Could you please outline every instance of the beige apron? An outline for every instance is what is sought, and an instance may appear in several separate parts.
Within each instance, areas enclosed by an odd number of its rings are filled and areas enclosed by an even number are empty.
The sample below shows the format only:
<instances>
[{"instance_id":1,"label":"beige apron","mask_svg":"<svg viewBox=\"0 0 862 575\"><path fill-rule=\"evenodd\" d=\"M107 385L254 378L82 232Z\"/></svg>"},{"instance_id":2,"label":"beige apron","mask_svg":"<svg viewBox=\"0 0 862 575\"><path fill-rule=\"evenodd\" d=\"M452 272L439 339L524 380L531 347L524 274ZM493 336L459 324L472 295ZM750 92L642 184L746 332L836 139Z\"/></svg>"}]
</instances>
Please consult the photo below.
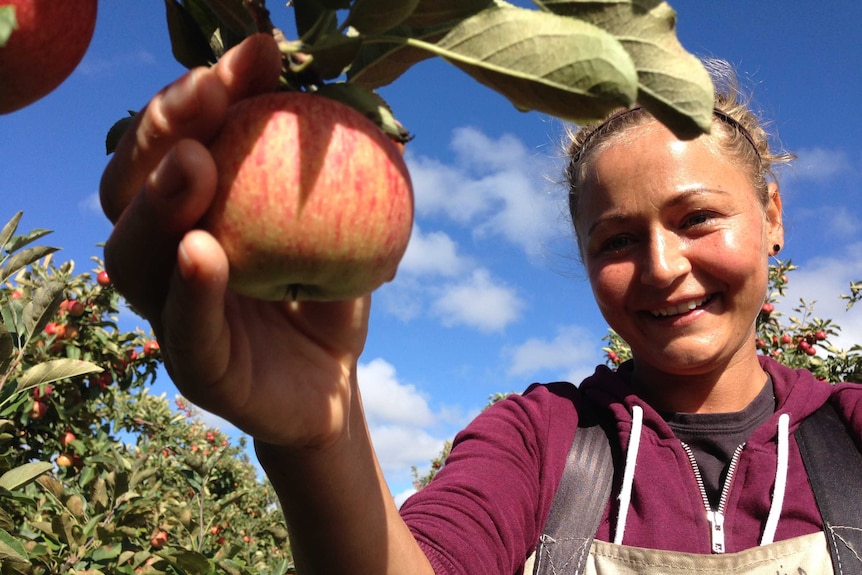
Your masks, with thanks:
<instances>
[{"instance_id":1,"label":"beige apron","mask_svg":"<svg viewBox=\"0 0 862 575\"><path fill-rule=\"evenodd\" d=\"M833 575L832 564L825 536L822 532L812 534L749 549L738 553L716 554L695 554L633 547L594 540L592 544L583 575L720 575L724 574L741 575ZM533 556L525 567L524 573L530 575L533 571Z\"/></svg>"}]
</instances>

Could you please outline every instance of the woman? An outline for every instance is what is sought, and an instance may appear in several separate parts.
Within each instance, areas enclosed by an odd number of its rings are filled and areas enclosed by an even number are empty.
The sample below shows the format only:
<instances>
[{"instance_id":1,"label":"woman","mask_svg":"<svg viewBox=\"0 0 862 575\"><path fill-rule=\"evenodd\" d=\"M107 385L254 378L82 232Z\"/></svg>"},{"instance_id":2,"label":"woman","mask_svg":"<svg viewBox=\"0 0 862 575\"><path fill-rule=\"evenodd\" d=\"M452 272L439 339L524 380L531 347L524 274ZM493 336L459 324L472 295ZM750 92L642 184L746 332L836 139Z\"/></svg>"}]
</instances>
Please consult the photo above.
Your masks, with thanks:
<instances>
[{"instance_id":1,"label":"woman","mask_svg":"<svg viewBox=\"0 0 862 575\"><path fill-rule=\"evenodd\" d=\"M681 142L642 110L626 111L575 137L569 171L571 212L582 257L598 304L610 325L632 346L634 359L616 372L601 367L577 389L568 384L534 385L523 395L495 404L459 435L447 464L430 485L396 510L375 458L358 393L356 367L367 329L369 299L334 303L295 302L286 304L246 300L226 291L228 262L212 236L192 228L212 200L216 168L203 143L217 131L229 103L274 88L279 70L278 51L266 37L252 37L210 69L194 71L155 97L118 148L102 180L103 207L116 226L106 248L106 264L118 288L154 325L171 378L187 397L253 435L259 459L281 498L299 573L440 574L519 573L540 539L579 423L598 422L607 428L617 464L613 495L600 520L589 568L597 572L668 572L667 560L686 565L691 553L708 572L748 573L753 564L771 572L826 572L829 560L818 510L791 432L831 396L855 437L862 437L862 418L853 407L862 396L854 387L830 385L756 355L754 323L765 296L768 260L782 245L781 200L777 185L767 177L776 161L752 115L734 101L717 101L712 134ZM142 230L163 230L157 238Z\"/></svg>"}]
</instances>

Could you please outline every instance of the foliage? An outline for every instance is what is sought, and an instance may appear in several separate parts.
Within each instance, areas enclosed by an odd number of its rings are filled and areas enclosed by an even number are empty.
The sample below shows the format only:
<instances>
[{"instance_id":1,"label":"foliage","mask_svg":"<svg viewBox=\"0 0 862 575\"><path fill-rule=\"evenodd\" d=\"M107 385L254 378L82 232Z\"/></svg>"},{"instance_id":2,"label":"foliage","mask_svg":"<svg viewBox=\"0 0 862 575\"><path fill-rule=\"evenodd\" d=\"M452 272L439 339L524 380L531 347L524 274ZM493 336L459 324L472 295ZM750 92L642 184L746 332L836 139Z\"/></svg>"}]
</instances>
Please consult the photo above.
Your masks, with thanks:
<instances>
[{"instance_id":1,"label":"foliage","mask_svg":"<svg viewBox=\"0 0 862 575\"><path fill-rule=\"evenodd\" d=\"M288 38L273 23L263 0L165 0L173 55L180 64L189 67L213 65L226 51L251 35L261 32L274 35L283 55L282 89L316 92L351 105L376 122L389 136L404 143L410 136L375 90L392 83L420 61L437 56L508 99L519 111L535 110L571 121L595 120L617 108L639 103L681 137L691 137L710 129L714 88L701 62L682 47L675 34L676 16L669 4L652 0L623 0L607 4L578 0L533 0L537 9L520 8L502 0L294 0L288 4L293 8L297 38ZM108 152L112 151L115 135L109 139Z\"/></svg>"},{"instance_id":2,"label":"foliage","mask_svg":"<svg viewBox=\"0 0 862 575\"><path fill-rule=\"evenodd\" d=\"M65 573L280 574L293 572L286 530L274 494L247 457L244 441L234 446L222 432L207 427L199 415L180 397L173 410L166 398L149 392L160 362L158 343L144 331L125 332L119 327L120 299L97 260L94 272L75 274L73 262L53 265L54 248L30 245L49 231L39 229L22 236L15 235L20 212L0 231L0 307L3 321L0 327L0 573L43 574Z\"/></svg>"},{"instance_id":3,"label":"foliage","mask_svg":"<svg viewBox=\"0 0 862 575\"><path fill-rule=\"evenodd\" d=\"M822 319L813 315L815 302L802 299L792 309L792 315L786 315L776 307L786 295L790 273L798 268L790 261L777 261L770 266L768 295L758 317L755 344L760 354L771 356L783 364L796 369L808 369L816 378L831 382L862 382L862 345L854 344L848 349L838 348L829 341L840 334L841 328L830 319ZM610 328L603 340L608 343L602 348L605 353L605 363L614 369L631 359L631 350L625 341ZM451 448L451 442L447 441L439 455L432 460L428 471L421 475L416 466L412 468L415 489L420 489L427 485L444 465ZM862 282L853 282L850 286L851 294L840 296L848 301L847 310L862 298ZM497 394L490 397L488 407L508 394Z\"/></svg>"}]
</instances>

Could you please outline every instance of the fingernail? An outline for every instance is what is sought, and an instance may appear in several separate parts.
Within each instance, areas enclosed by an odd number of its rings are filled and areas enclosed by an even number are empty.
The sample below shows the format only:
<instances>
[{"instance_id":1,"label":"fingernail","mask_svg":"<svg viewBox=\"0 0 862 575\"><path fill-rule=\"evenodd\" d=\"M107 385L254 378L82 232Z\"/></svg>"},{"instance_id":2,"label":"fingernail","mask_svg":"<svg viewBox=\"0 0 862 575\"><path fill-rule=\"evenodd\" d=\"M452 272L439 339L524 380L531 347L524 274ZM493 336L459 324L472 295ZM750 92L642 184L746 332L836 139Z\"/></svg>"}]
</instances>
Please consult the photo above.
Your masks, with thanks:
<instances>
[{"instance_id":1,"label":"fingernail","mask_svg":"<svg viewBox=\"0 0 862 575\"><path fill-rule=\"evenodd\" d=\"M178 270L182 278L186 280L190 279L194 274L194 265L184 246L184 242L181 241L178 248L177 257Z\"/></svg>"}]
</instances>

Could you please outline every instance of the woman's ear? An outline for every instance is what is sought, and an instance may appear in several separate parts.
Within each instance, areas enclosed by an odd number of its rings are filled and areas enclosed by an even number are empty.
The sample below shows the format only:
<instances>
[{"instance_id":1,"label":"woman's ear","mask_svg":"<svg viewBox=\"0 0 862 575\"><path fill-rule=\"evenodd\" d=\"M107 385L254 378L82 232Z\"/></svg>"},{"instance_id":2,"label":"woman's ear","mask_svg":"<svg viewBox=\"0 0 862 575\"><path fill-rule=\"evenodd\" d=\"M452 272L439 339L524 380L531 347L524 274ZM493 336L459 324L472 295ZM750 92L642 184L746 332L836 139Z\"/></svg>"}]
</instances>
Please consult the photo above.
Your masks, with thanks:
<instances>
[{"instance_id":1,"label":"woman's ear","mask_svg":"<svg viewBox=\"0 0 862 575\"><path fill-rule=\"evenodd\" d=\"M767 190L768 195L768 199L765 211L766 217L767 234L771 255L775 255L777 251L774 246L782 247L784 242L782 211L782 202L779 188L776 182L769 182Z\"/></svg>"}]
</instances>

